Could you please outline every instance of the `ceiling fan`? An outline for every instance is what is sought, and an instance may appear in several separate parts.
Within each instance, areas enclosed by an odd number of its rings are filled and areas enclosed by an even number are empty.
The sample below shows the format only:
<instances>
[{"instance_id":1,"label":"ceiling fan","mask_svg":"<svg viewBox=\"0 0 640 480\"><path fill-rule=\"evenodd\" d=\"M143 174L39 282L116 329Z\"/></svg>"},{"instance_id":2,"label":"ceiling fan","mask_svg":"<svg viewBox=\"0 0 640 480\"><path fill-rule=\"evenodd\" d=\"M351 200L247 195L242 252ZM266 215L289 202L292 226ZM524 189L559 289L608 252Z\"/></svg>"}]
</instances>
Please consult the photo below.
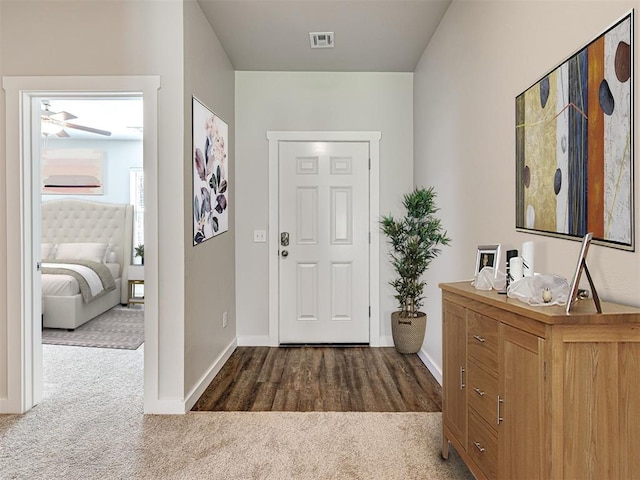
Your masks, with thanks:
<instances>
[{"instance_id":1,"label":"ceiling fan","mask_svg":"<svg viewBox=\"0 0 640 480\"><path fill-rule=\"evenodd\" d=\"M52 112L50 109L50 105L49 101L45 100L41 102L45 109L41 111L41 125L43 135L47 136L53 134L59 137L71 137L65 130L65 128L69 128L111 137L111 132L104 130L67 122L71 120L78 118L74 115L65 111L57 112Z\"/></svg>"}]
</instances>

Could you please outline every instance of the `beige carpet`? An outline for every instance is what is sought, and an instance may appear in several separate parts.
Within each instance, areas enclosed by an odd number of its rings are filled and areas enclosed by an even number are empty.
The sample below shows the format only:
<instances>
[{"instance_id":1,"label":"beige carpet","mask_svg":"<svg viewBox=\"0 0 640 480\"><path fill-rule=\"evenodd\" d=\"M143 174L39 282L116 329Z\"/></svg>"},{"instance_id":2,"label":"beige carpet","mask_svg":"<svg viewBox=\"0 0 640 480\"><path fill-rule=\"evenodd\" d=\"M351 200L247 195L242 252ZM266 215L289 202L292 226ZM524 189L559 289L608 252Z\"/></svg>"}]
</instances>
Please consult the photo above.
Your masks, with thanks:
<instances>
[{"instance_id":1,"label":"beige carpet","mask_svg":"<svg viewBox=\"0 0 640 480\"><path fill-rule=\"evenodd\" d=\"M473 478L454 452L446 462L440 458L440 413L239 413L213 412L191 413L181 416L142 416L142 348L136 351L44 346L45 370L45 400L24 416L0 416L0 479L42 478L47 479L341 479L469 479Z\"/></svg>"}]
</instances>

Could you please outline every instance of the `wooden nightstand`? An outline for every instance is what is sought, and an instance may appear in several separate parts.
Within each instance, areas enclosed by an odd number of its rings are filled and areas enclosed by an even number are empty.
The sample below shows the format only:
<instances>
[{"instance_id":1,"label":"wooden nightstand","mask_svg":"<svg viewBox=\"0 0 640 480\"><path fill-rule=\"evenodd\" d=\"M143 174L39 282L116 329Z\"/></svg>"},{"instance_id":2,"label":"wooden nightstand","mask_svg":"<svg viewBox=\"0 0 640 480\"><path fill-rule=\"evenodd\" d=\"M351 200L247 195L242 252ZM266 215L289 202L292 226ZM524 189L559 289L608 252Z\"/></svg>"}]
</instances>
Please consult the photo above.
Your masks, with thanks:
<instances>
[{"instance_id":1,"label":"wooden nightstand","mask_svg":"<svg viewBox=\"0 0 640 480\"><path fill-rule=\"evenodd\" d=\"M144 304L144 265L130 265L128 269L128 306L135 304ZM142 289L142 292L137 291Z\"/></svg>"}]
</instances>

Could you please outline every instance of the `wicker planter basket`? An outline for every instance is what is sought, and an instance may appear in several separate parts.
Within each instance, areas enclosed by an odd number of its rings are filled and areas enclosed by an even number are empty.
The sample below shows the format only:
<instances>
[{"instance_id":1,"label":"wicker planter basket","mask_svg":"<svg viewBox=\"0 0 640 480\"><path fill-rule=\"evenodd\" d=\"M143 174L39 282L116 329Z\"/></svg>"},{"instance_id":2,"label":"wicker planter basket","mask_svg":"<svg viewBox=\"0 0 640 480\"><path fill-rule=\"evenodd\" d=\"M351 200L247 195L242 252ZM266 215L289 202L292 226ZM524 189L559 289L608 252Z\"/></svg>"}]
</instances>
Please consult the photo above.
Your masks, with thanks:
<instances>
[{"instance_id":1,"label":"wicker planter basket","mask_svg":"<svg viewBox=\"0 0 640 480\"><path fill-rule=\"evenodd\" d=\"M419 312L417 317L400 317L401 311L392 312L391 318L393 339L396 350L400 353L406 354L418 352L422 346L424 339L426 328L426 313Z\"/></svg>"}]
</instances>

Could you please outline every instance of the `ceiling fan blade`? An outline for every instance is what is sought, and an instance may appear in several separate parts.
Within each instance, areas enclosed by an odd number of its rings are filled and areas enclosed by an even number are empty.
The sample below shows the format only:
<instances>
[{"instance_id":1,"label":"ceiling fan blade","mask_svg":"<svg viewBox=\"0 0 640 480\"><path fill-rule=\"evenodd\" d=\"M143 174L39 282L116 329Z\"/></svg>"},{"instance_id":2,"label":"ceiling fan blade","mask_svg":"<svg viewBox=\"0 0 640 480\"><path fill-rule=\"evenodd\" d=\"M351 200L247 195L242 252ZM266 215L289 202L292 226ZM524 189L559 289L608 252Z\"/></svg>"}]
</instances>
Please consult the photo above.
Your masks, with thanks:
<instances>
[{"instance_id":1,"label":"ceiling fan blade","mask_svg":"<svg viewBox=\"0 0 640 480\"><path fill-rule=\"evenodd\" d=\"M77 118L76 116L65 111L60 111L62 112L53 113L49 112L49 118L60 121L65 121Z\"/></svg>"},{"instance_id":2,"label":"ceiling fan blade","mask_svg":"<svg viewBox=\"0 0 640 480\"><path fill-rule=\"evenodd\" d=\"M64 130L60 130L57 134L56 132L56 136L64 138L66 137L70 137L70 135Z\"/></svg>"},{"instance_id":3,"label":"ceiling fan blade","mask_svg":"<svg viewBox=\"0 0 640 480\"><path fill-rule=\"evenodd\" d=\"M88 132L106 136L111 136L111 132L90 127L88 127L80 125L68 123L65 122L65 127L71 128Z\"/></svg>"}]
</instances>

